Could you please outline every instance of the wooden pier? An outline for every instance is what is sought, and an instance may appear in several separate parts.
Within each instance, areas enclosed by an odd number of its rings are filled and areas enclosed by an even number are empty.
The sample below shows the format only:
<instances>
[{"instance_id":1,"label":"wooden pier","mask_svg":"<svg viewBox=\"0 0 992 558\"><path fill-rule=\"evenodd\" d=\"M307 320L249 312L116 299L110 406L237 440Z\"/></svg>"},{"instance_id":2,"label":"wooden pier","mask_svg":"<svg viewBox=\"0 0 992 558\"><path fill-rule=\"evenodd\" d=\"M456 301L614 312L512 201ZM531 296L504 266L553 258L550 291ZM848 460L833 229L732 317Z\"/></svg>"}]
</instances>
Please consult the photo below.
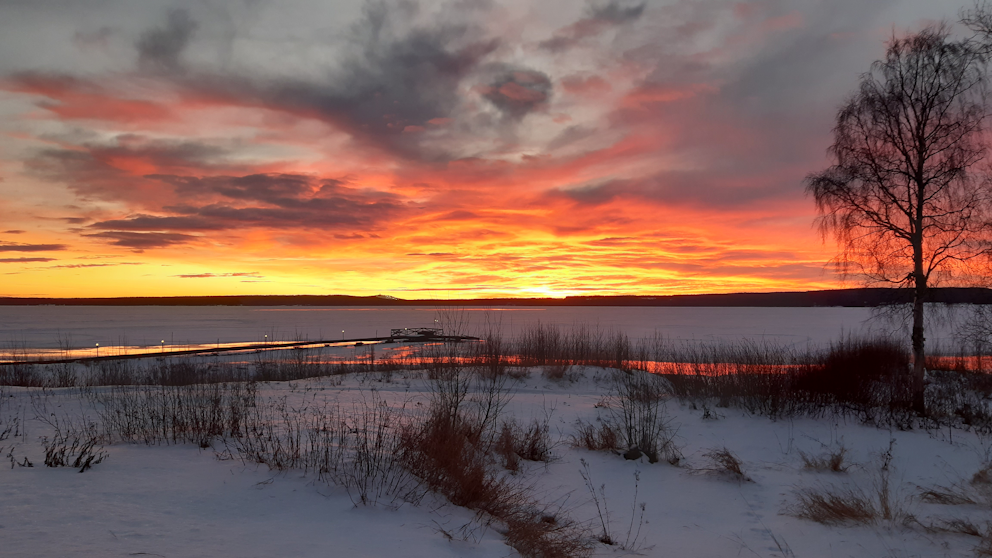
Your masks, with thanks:
<instances>
[{"instance_id":1,"label":"wooden pier","mask_svg":"<svg viewBox=\"0 0 992 558\"><path fill-rule=\"evenodd\" d=\"M31 364L39 365L73 363L90 363L107 361L199 355L245 352L257 352L296 349L301 348L313 348L358 346L391 343L439 343L479 341L477 337L454 335L445 335L434 332L426 335L417 330L424 328L392 330L392 335L388 337L374 337L351 339L252 343L219 347L171 350L157 350L155 346L148 347L139 353L60 358L56 359L29 359L0 361L0 366Z\"/></svg>"}]
</instances>

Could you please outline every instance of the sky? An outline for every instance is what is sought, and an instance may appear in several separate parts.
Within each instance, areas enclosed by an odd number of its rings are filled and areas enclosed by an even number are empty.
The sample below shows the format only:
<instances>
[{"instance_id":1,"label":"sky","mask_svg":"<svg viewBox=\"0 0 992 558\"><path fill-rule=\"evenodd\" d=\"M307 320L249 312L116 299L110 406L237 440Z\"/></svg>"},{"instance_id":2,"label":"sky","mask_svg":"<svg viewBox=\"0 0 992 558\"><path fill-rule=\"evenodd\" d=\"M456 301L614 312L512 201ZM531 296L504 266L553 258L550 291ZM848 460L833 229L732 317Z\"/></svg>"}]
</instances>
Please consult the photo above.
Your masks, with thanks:
<instances>
[{"instance_id":1,"label":"sky","mask_svg":"<svg viewBox=\"0 0 992 558\"><path fill-rule=\"evenodd\" d=\"M0 296L94 297L269 294L375 294L427 299L807 290L845 286L829 265L837 247L816 230L814 202L804 192L803 177L826 167L835 113L892 37L956 15L970 2L917 0L576 0L508 1L210 0L136 2L125 0L0 0Z\"/></svg>"}]
</instances>

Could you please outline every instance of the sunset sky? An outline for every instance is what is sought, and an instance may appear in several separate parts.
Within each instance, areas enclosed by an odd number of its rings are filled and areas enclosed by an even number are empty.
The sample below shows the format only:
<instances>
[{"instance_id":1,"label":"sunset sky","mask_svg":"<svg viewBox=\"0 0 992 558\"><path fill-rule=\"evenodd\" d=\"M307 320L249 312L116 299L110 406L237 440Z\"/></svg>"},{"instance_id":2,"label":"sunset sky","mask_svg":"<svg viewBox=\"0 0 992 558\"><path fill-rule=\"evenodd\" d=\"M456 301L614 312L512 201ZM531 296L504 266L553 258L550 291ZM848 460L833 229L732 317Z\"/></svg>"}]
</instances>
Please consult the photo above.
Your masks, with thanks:
<instances>
[{"instance_id":1,"label":"sunset sky","mask_svg":"<svg viewBox=\"0 0 992 558\"><path fill-rule=\"evenodd\" d=\"M144 2L121 0L0 0L0 296L155 296L237 294L385 294L411 299L805 290L841 286L826 264L836 251L814 228L815 207L803 191L803 176L825 167L834 113L893 34L956 15L971 2L920 0L787 0L509 1L212 0Z\"/></svg>"}]
</instances>

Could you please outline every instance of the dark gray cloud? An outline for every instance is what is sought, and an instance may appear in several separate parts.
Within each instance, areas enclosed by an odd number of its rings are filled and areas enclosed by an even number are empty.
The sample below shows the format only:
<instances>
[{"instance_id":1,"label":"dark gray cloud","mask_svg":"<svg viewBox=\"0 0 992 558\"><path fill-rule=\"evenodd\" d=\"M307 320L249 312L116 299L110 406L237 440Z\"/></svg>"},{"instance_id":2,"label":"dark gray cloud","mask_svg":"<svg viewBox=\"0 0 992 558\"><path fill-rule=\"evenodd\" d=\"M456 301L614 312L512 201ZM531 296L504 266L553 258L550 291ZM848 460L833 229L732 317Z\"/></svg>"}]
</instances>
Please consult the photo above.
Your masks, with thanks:
<instances>
[{"instance_id":1,"label":"dark gray cloud","mask_svg":"<svg viewBox=\"0 0 992 558\"><path fill-rule=\"evenodd\" d=\"M646 6L644 2L625 2L621 0L611 0L607 2L590 6L589 11L592 19L607 21L618 24L634 21L640 18L644 12Z\"/></svg>"},{"instance_id":2,"label":"dark gray cloud","mask_svg":"<svg viewBox=\"0 0 992 558\"><path fill-rule=\"evenodd\" d=\"M428 127L432 120L450 118L464 103L460 88L501 44L499 39L488 36L478 19L478 5L454 2L442 17L425 18L425 23L416 22L420 8L417 2L388 3L372 1L365 3L362 16L348 31L348 46L339 63L316 69L306 78L261 78L245 75L198 75L185 80L184 85L192 94L214 97L226 102L247 104L322 118L345 130L358 140L404 156L446 159L446 153L428 151L416 133Z\"/></svg>"},{"instance_id":3,"label":"dark gray cloud","mask_svg":"<svg viewBox=\"0 0 992 558\"><path fill-rule=\"evenodd\" d=\"M18 229L14 229L10 230L2 231L3 234L24 234L26 231Z\"/></svg>"},{"instance_id":4,"label":"dark gray cloud","mask_svg":"<svg viewBox=\"0 0 992 558\"><path fill-rule=\"evenodd\" d=\"M232 200L263 203L286 207L298 206L301 200L311 198L331 198L337 193L347 192L357 197L363 195L344 187L342 182L331 179L315 179L311 176L281 173L277 174L257 174L241 176L198 177L169 175L149 175L145 177L171 185L177 194L183 198L212 197L219 195ZM363 194L380 199L390 198L387 193Z\"/></svg>"},{"instance_id":5,"label":"dark gray cloud","mask_svg":"<svg viewBox=\"0 0 992 558\"><path fill-rule=\"evenodd\" d=\"M172 215L135 214L125 218L104 220L92 224L87 228L109 232L85 235L114 239L118 241L146 243L159 237L134 236L129 233L190 232L218 231L254 227L290 230L305 229L319 229L333 231L348 231L347 239L364 238L367 232L409 210L408 206L392 194L348 188L336 180L286 174L257 174L243 176L199 177L164 175L150 175L149 179L172 186L176 198L190 202L161 208ZM192 240L194 236L184 235L176 238L163 237L168 243L142 247L160 247Z\"/></svg>"},{"instance_id":6,"label":"dark gray cloud","mask_svg":"<svg viewBox=\"0 0 992 558\"><path fill-rule=\"evenodd\" d=\"M195 236L179 233L147 232L109 231L99 233L85 234L84 236L107 240L113 245L131 248L139 251L155 248L163 248L175 245L184 244L197 240Z\"/></svg>"},{"instance_id":7,"label":"dark gray cloud","mask_svg":"<svg viewBox=\"0 0 992 558\"><path fill-rule=\"evenodd\" d=\"M198 231L215 231L227 228L223 224L215 222L196 216L156 216L140 214L123 219L117 219L101 221L90 225L90 228L106 230L131 231L150 231L173 230Z\"/></svg>"},{"instance_id":8,"label":"dark gray cloud","mask_svg":"<svg viewBox=\"0 0 992 558\"><path fill-rule=\"evenodd\" d=\"M0 258L0 263L25 263L48 262L55 261L55 258Z\"/></svg>"},{"instance_id":9,"label":"dark gray cloud","mask_svg":"<svg viewBox=\"0 0 992 558\"><path fill-rule=\"evenodd\" d=\"M192 38L198 26L185 9L176 9L169 12L164 26L156 27L146 30L135 44L138 54L138 62L140 67L145 70L155 72L175 72L181 70L182 66L181 56Z\"/></svg>"},{"instance_id":10,"label":"dark gray cloud","mask_svg":"<svg viewBox=\"0 0 992 558\"><path fill-rule=\"evenodd\" d=\"M715 172L702 171L667 172L644 178L610 180L590 185L552 190L548 196L563 197L582 205L595 206L606 204L618 199L640 200L663 205L673 205L705 207L715 210L733 211L747 206L781 198L784 190L796 187L792 181L765 181L759 174L755 176L732 177Z\"/></svg>"},{"instance_id":11,"label":"dark gray cloud","mask_svg":"<svg viewBox=\"0 0 992 558\"><path fill-rule=\"evenodd\" d=\"M620 0L611 0L604 3L597 3L589 6L584 17L573 23L556 31L551 38L539 43L540 48L553 52L563 52L581 45L614 27L632 22L640 19L645 9L645 2L639 2L633 3Z\"/></svg>"},{"instance_id":12,"label":"dark gray cloud","mask_svg":"<svg viewBox=\"0 0 992 558\"><path fill-rule=\"evenodd\" d=\"M500 71L483 92L483 96L507 116L518 119L523 117L529 113L546 106L549 101L552 88L551 80L547 74L535 70L506 68Z\"/></svg>"},{"instance_id":13,"label":"dark gray cloud","mask_svg":"<svg viewBox=\"0 0 992 558\"><path fill-rule=\"evenodd\" d=\"M33 252L56 251L66 250L67 246L63 244L27 244L11 243L0 241L0 252Z\"/></svg>"},{"instance_id":14,"label":"dark gray cloud","mask_svg":"<svg viewBox=\"0 0 992 558\"><path fill-rule=\"evenodd\" d=\"M125 200L138 200L147 196L132 173L119 167L129 161L163 170L184 170L188 168L209 169L224 169L223 159L228 154L227 150L216 146L194 141L172 141L154 140L132 134L124 134L102 142L82 142L77 149L41 149L25 161L25 168L32 174L48 180L64 183L77 193L104 199Z\"/></svg>"}]
</instances>

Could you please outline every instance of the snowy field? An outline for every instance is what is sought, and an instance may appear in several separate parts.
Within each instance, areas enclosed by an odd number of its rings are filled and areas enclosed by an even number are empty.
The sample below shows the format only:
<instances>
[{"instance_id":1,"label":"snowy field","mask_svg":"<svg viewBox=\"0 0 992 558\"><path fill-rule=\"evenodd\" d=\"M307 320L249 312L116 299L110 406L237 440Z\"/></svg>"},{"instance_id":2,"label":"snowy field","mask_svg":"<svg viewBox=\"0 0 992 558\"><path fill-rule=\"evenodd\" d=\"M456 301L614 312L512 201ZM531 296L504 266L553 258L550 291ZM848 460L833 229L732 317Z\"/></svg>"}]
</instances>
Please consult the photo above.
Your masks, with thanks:
<instances>
[{"instance_id":1,"label":"snowy field","mask_svg":"<svg viewBox=\"0 0 992 558\"><path fill-rule=\"evenodd\" d=\"M575 448L579 421L597 426L615 411L613 370L573 367L554 380L537 367L505 385L508 400L499 420L544 425L550 445L547 462L523 460L515 474L493 462L494 474L525 491L560 523L573 519L594 556L721 557L974 557L981 538L947 531L939 526L968 524L984 531L992 517L987 486L969 483L992 457L992 438L963 430L887 430L839 418L770 420L731 408L683 406L671 399L664 404L664 420L679 462L628 460L614 452ZM356 487L310 471L273 468L244 459L234 440L219 436L200 444L122 441L107 428L99 409L116 387L42 389L1 387L0 446L7 460L0 470L0 555L7 557L68 556L254 557L295 556L513 557L519 554L505 543L501 524L434 494L423 494L415 504L384 492L373 504L361 503ZM369 407L393 409L399 423L423 415L438 387L421 372L399 371L258 384L257 408L333 410L345 416ZM854 490L876 503L884 493L892 510L891 518L827 525L796 517L799 492L805 490ZM45 467L45 442L53 439L55 427L85 429L100 433L105 458L81 474L75 467ZM937 487L974 497L972 503L952 505L927 502L920 494ZM810 469L803 462L844 448L843 472ZM724 448L739 459L744 478L716 465L710 454ZM477 394L468 393L466 408L476 404ZM598 542L608 530L614 545Z\"/></svg>"}]
</instances>

